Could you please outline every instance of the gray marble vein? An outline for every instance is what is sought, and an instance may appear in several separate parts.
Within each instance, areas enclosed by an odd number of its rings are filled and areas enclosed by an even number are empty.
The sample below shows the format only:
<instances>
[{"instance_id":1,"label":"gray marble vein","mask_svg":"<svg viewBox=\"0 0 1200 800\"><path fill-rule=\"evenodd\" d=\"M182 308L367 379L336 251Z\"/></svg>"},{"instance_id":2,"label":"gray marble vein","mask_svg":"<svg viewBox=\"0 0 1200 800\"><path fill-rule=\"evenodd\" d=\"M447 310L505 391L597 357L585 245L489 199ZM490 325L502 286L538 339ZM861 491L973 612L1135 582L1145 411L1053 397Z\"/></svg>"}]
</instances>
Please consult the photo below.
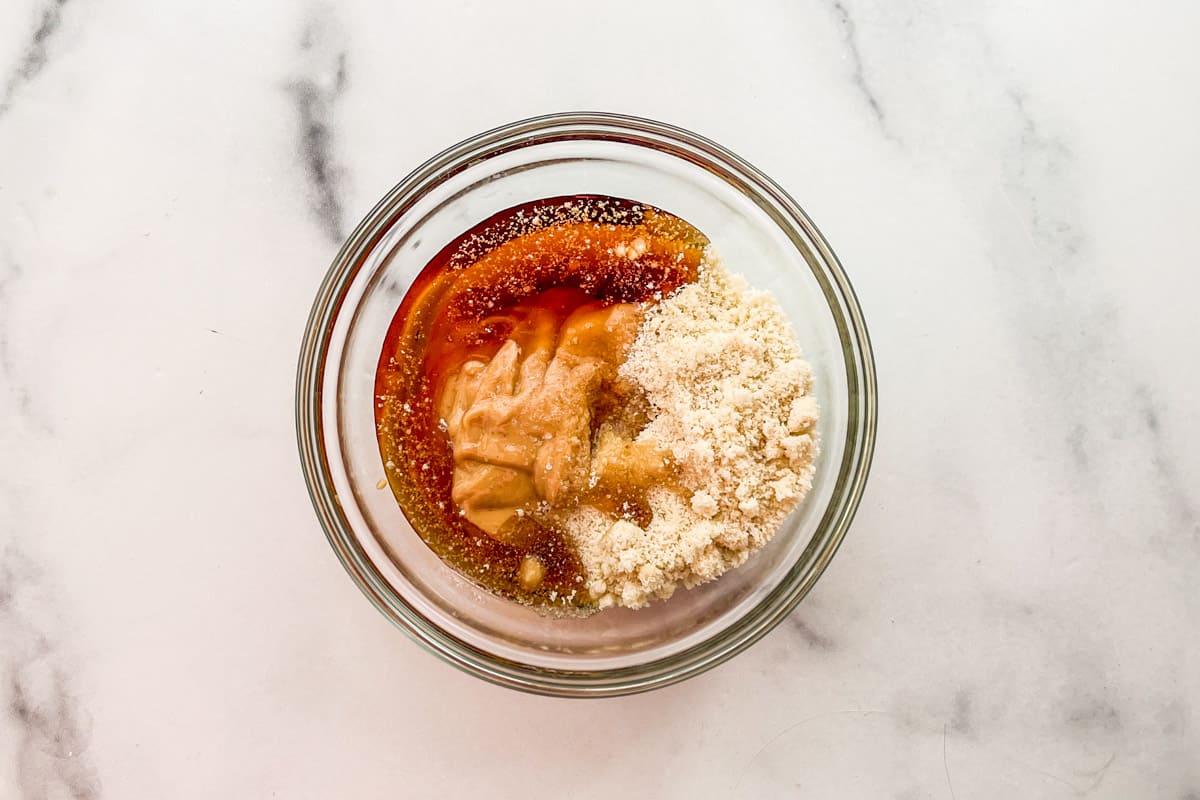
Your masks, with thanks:
<instances>
[{"instance_id":1,"label":"gray marble vein","mask_svg":"<svg viewBox=\"0 0 1200 800\"><path fill-rule=\"evenodd\" d=\"M68 629L59 612L59 602L51 579L22 542L30 516L22 492L23 472L0 474L0 728L13 733L0 738L0 758L13 765L21 800L47 800L61 798L92 800L100 796L98 774L88 753L91 739L91 717L75 692L76 666L69 645ZM5 389L0 394L0 440L14 451L25 453L28 445L50 431L37 412L34 396L17 372L12 325L15 289L30 277L5 248L0 247L0 384ZM9 424L15 418L28 423L22 428Z\"/></svg>"},{"instance_id":2,"label":"gray marble vein","mask_svg":"<svg viewBox=\"0 0 1200 800\"><path fill-rule=\"evenodd\" d=\"M1030 385L1057 401L1045 409L1041 424L1071 470L1058 476L1076 497L1088 497L1097 524L1107 528L1117 466L1108 458L1118 434L1137 447L1156 472L1139 487L1171 511L1165 525L1192 533L1198 524L1195 504L1176 478L1173 453L1157 432L1156 395L1129 345L1121 302L1095 276L1096 245L1086 226L1080 177L1084 168L1071 140L1045 112L1048 108L1032 87L1011 72L996 53L981 7L976 4L937 6L904 3L886 45L865 46L853 13L840 0L832 7L842 22L856 80L873 109L897 109L881 121L912 150L911 160L935 159L958 186L987 245L1012 337L1024 355ZM961 82L944 80L947 52L970 53L970 79Z\"/></svg>"},{"instance_id":3,"label":"gray marble vein","mask_svg":"<svg viewBox=\"0 0 1200 800\"><path fill-rule=\"evenodd\" d=\"M1181 538L1194 544L1200 539L1200 513L1194 496L1179 474L1177 467L1177 457L1171 442L1167 440L1161 426L1162 407L1153 386L1145 381L1133 390L1139 407L1141 423L1149 434L1151 446L1151 464L1164 497L1169 517Z\"/></svg>"},{"instance_id":4,"label":"gray marble vein","mask_svg":"<svg viewBox=\"0 0 1200 800\"><path fill-rule=\"evenodd\" d=\"M892 710L913 720L913 735L937 735L949 752L945 778L962 795L953 752L1016 725L1077 747L1071 767L1032 764L1027 768L1074 796L1086 796L1104 786L1113 767L1136 755L1128 742L1148 727L1147 719L1167 710L1187 686L1173 687L1152 700L1130 698L1127 655L1115 650L1113 627L1097 613L1084 593L1101 590L1112 553L1126 553L1144 567L1173 572L1170 555L1196 557L1196 494L1182 481L1177 450L1163 429L1172 410L1141 364L1121 298L1096 273L1104 265L1086 201L1087 155L1041 88L1002 62L977 4L921 6L911 34L896 20L885 39L865 41L852 9L841 3L832 6L842 22L858 93L869 98L877 120L906 145L896 156L942 176L954 187L992 268L955 301L984 302L998 309L1022 373L1013 378L1031 391L1028 408L1037 410L1012 436L1030 438L1030 452L1044 459L1043 485L1017 497L997 497L979 476L956 476L953 471L973 458L968 447L951 450L949 469L936 470L942 503L958 492L1037 506L1053 518L1029 520L1050 565L1065 572L1060 592L1043 596L1024 614L1008 596L993 601L1008 637L1027 640L1052 688L1034 708L1014 715L995 686L948 683L920 697L896 696ZM969 53L961 79L948 80L947 53ZM964 520L990 513L987 502ZM1172 610L1190 607L1180 596Z\"/></svg>"},{"instance_id":5,"label":"gray marble vein","mask_svg":"<svg viewBox=\"0 0 1200 800\"><path fill-rule=\"evenodd\" d=\"M868 80L861 50L858 26L850 11L842 0L825 0L841 31L851 67L851 81L857 93L863 99L876 123L887 138L899 143L899 139L889 129L885 113L881 104L876 90Z\"/></svg>"},{"instance_id":6,"label":"gray marble vein","mask_svg":"<svg viewBox=\"0 0 1200 800\"><path fill-rule=\"evenodd\" d=\"M100 797L100 783L96 769L87 753L91 739L91 718L72 688L71 663L59 647L54 601L39 570L12 541L0 551L0 681L0 716L6 716L17 732L14 740L0 743L0 757L15 760L17 784L24 800L59 798L93 800Z\"/></svg>"},{"instance_id":7,"label":"gray marble vein","mask_svg":"<svg viewBox=\"0 0 1200 800\"><path fill-rule=\"evenodd\" d=\"M3 322L11 317L9 298L14 284L22 277L23 271L7 251L0 246L0 377L4 378L5 384L11 386L13 367L8 334Z\"/></svg>"},{"instance_id":8,"label":"gray marble vein","mask_svg":"<svg viewBox=\"0 0 1200 800\"><path fill-rule=\"evenodd\" d=\"M11 324L12 315L12 297L15 288L25 275L25 271L0 243L0 386L12 398L16 415L42 434L53 434L53 426L38 413L32 391L19 375L13 352Z\"/></svg>"},{"instance_id":9,"label":"gray marble vein","mask_svg":"<svg viewBox=\"0 0 1200 800\"><path fill-rule=\"evenodd\" d=\"M829 651L834 649L836 642L829 636L816 630L803 619L799 613L794 613L787 620L786 624L788 629L795 632L802 641L810 648L820 651Z\"/></svg>"},{"instance_id":10,"label":"gray marble vein","mask_svg":"<svg viewBox=\"0 0 1200 800\"><path fill-rule=\"evenodd\" d=\"M974 711L973 707L974 699L973 693L966 689L959 689L954 697L952 716L948 725L949 729L960 735L967 735L972 733L974 725Z\"/></svg>"},{"instance_id":11,"label":"gray marble vein","mask_svg":"<svg viewBox=\"0 0 1200 800\"><path fill-rule=\"evenodd\" d=\"M334 244L340 244L344 237L344 214L341 189L344 171L337 163L335 153L334 109L347 84L347 50L340 46L336 26L327 16L317 15L310 20L301 38L300 47L307 61L306 73L289 84L299 128L299 151L309 186L311 209L326 235Z\"/></svg>"},{"instance_id":12,"label":"gray marble vein","mask_svg":"<svg viewBox=\"0 0 1200 800\"><path fill-rule=\"evenodd\" d=\"M30 36L20 60L5 80L3 91L0 95L0 117L4 116L11 108L18 93L25 85L34 80L49 62L49 44L62 25L63 11L69 0L52 0L42 11L40 21Z\"/></svg>"},{"instance_id":13,"label":"gray marble vein","mask_svg":"<svg viewBox=\"0 0 1200 800\"><path fill-rule=\"evenodd\" d=\"M1025 218L1026 228L1034 245L1051 260L1050 268L1057 272L1065 268L1074 268L1079 262L1080 251L1086 243L1080 222L1079 197L1075 183L1077 167L1071 147L1060 136L1047 132L1029 109L1026 90L1016 86L1005 86L1003 96L1015 115L1015 129L1007 134L1015 140L1015 147L1010 146L1006 165L1009 170L1006 176L1007 187L1019 196L1019 210Z\"/></svg>"},{"instance_id":14,"label":"gray marble vein","mask_svg":"<svg viewBox=\"0 0 1200 800\"><path fill-rule=\"evenodd\" d=\"M1092 244L1081 218L1077 159L1068 143L1048 130L1029 107L1026 91L1012 86L1004 93L1014 112L1015 125L1005 164L1005 193L1027 242L995 237L997 261L1011 279L1011 319L1035 367L1037 385L1054 387L1052 393L1066 400L1058 406L1060 440L1079 476L1076 486L1093 494L1098 508L1112 502L1103 488L1117 466L1109 459L1116 434L1132 440L1148 458L1155 472L1143 489L1170 511L1161 535L1172 539L1178 531L1193 535L1197 529L1196 507L1176 475L1174 456L1161 434L1159 401L1129 345L1119 299L1101 287L1092 270ZM1042 289L1042 299L1031 303L1027 285L1036 278ZM1106 397L1104 404L1093 402L1096 397ZM1125 380L1113 382L1113 375L1123 376Z\"/></svg>"}]
</instances>

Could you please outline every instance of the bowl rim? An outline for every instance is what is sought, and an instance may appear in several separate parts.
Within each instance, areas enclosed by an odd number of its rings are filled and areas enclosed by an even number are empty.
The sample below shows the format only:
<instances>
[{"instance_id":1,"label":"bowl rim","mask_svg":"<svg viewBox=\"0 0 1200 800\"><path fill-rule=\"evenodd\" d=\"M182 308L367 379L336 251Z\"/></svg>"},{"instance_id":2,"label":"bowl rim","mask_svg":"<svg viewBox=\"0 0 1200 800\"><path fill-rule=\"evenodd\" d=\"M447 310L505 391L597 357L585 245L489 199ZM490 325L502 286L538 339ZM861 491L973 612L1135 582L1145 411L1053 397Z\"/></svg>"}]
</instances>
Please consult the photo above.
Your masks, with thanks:
<instances>
[{"instance_id":1,"label":"bowl rim","mask_svg":"<svg viewBox=\"0 0 1200 800\"><path fill-rule=\"evenodd\" d=\"M455 144L424 162L393 187L358 224L339 250L321 284L308 317L298 361L295 403L297 444L308 493L326 536L347 572L375 607L418 644L461 670L492 683L537 694L576 697L595 697L631 694L669 685L705 672L747 649L782 621L809 592L841 544L857 510L869 474L876 438L877 412L876 372L870 339L855 292L831 246L797 202L763 172L719 144L679 127L645 118L606 112L561 112L528 118L490 129ZM331 335L346 294L367 256L396 221L426 192L464 169L511 150L562 140L616 141L655 149L687 160L733 183L764 209L800 251L811 250L821 265L817 276L834 315L846 363L849 408L845 452L831 499L805 552L817 549L812 559L799 558L784 580L731 626L685 650L641 664L621 668L577 671L538 667L494 656L447 633L406 603L379 574L355 538L332 487L325 445L322 390Z\"/></svg>"}]
</instances>

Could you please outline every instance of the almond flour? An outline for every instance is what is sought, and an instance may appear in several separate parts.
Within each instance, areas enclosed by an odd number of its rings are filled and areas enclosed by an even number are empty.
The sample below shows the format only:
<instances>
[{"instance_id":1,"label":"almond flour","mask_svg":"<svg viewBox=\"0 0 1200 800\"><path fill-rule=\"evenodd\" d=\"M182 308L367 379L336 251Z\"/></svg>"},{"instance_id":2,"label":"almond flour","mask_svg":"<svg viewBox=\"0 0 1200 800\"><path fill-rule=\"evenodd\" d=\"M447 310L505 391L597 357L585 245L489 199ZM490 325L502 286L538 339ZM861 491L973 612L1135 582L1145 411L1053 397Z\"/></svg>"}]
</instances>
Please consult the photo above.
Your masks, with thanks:
<instances>
[{"instance_id":1,"label":"almond flour","mask_svg":"<svg viewBox=\"0 0 1200 800\"><path fill-rule=\"evenodd\" d=\"M750 289L742 277L730 274L710 250L701 264L699 278L649 310L619 374L645 394L651 419L635 441L669 454L676 474L675 487L650 489L647 498L652 515L645 527L585 505L572 510L564 519L564 530L574 542L587 577L587 588L601 608L617 604L634 608L671 595L679 586L691 587L713 579L744 562L750 554L764 545L811 487L818 447L816 439L817 403L812 394L812 376L785 315L771 294Z\"/></svg>"}]
</instances>

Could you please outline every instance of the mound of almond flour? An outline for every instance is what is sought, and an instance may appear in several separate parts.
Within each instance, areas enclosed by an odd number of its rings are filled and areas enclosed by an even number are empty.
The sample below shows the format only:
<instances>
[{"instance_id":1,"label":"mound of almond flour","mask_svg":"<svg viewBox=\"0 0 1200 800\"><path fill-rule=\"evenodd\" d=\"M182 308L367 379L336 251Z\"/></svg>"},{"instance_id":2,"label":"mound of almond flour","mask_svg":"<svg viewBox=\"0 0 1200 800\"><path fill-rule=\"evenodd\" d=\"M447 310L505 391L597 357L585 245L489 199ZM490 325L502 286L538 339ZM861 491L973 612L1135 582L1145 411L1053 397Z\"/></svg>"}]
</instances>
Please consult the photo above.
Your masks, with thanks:
<instances>
[{"instance_id":1,"label":"mound of almond flour","mask_svg":"<svg viewBox=\"0 0 1200 800\"><path fill-rule=\"evenodd\" d=\"M669 454L676 473L676 486L651 489L647 497L653 516L645 528L585 505L565 519L566 532L574 541L588 577L588 589L602 608L616 604L634 608L671 595L679 586L691 587L713 579L744 562L751 553L764 545L810 488L818 449L815 430L819 407L811 393L812 373L777 302L768 293L751 290L740 276L732 275L711 252L702 264L699 278L649 310L619 374L642 390L650 408L650 422L636 438Z\"/></svg>"}]
</instances>

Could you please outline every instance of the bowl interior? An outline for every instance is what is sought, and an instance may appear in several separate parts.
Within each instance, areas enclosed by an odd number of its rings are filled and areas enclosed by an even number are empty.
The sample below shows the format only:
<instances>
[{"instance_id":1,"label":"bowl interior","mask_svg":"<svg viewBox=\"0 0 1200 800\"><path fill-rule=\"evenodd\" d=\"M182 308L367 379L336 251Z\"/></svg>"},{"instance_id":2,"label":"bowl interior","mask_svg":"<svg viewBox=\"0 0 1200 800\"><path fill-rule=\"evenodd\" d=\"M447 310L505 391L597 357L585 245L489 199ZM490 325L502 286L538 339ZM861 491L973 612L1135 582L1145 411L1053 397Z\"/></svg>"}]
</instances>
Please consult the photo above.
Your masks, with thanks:
<instances>
[{"instance_id":1,"label":"bowl interior","mask_svg":"<svg viewBox=\"0 0 1200 800\"><path fill-rule=\"evenodd\" d=\"M847 433L854 417L842 318L831 298L827 271L814 247L787 231L771 208L713 165L667 148L621 138L555 138L489 154L430 181L401 209L394 209L377 221L376 234L357 252L355 270L332 319L321 387L322 442L329 480L364 567L384 588L384 604L405 617L406 627L434 631L469 651L536 670L593 672L626 668L672 656L726 633L762 600L811 566L817 554L813 543L847 460ZM610 609L585 618L555 618L489 593L444 564L414 532L388 488L377 488L385 473L374 429L374 373L386 331L403 296L419 272L443 246L493 213L533 200L568 194L610 195L650 203L683 218L705 232L732 272L743 274L754 287L773 292L786 313L813 368L821 413L818 429L821 445L813 489L768 545L742 566L715 581L639 610Z\"/></svg>"}]
</instances>

